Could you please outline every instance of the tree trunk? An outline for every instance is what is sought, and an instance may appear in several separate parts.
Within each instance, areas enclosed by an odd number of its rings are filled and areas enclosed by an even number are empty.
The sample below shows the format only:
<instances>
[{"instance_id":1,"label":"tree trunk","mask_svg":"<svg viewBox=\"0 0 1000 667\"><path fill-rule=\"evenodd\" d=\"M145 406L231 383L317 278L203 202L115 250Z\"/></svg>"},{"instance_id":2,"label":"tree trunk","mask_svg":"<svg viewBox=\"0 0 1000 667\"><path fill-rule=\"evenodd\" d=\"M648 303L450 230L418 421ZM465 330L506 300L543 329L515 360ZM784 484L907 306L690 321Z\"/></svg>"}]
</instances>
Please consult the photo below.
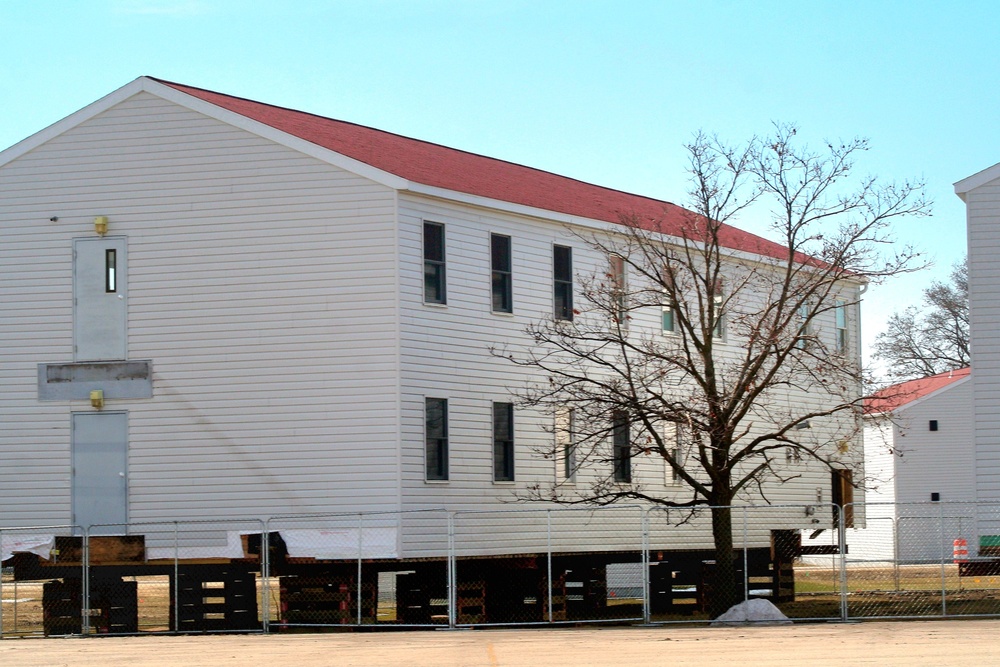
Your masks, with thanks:
<instances>
[{"instance_id":1,"label":"tree trunk","mask_svg":"<svg viewBox=\"0 0 1000 667\"><path fill-rule=\"evenodd\" d=\"M715 569L710 581L711 588L709 603L710 617L714 619L742 600L742 587L735 584L735 563L733 545L731 506L727 505L712 507L712 524L715 549Z\"/></svg>"}]
</instances>

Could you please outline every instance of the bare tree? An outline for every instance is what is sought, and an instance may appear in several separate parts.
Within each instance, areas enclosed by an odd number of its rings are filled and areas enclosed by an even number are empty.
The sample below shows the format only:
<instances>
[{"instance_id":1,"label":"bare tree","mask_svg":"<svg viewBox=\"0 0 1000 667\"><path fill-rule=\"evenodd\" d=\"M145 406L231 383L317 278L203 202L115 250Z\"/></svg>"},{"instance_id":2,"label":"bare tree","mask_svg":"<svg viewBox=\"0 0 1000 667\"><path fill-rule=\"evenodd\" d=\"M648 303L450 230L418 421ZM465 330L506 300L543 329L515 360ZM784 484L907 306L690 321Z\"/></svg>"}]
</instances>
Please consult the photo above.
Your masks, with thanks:
<instances>
[{"instance_id":1,"label":"bare tree","mask_svg":"<svg viewBox=\"0 0 1000 667\"><path fill-rule=\"evenodd\" d=\"M567 457L564 447L572 446L572 464L589 475L587 484L541 484L531 488L532 499L571 503L607 504L637 499L665 507L711 508L716 564L711 613L717 616L736 602L731 504L767 500L769 485L789 480L794 475L777 463L790 453L826 470L850 464L842 455L859 427L862 380L857 343L833 332L835 319L857 302L860 285L915 268L916 252L890 244L889 225L897 217L926 215L928 208L919 183L881 185L872 178L852 178L854 157L869 147L865 139L827 145L819 154L795 144L796 127L776 125L774 135L734 147L700 133L689 146L692 208L679 218L647 219L627 214L609 234L576 232L589 248L609 258L607 268L581 278L583 300L571 320L544 320L527 327L533 345L493 351L545 378L516 391L520 405L553 414L556 429L569 428L563 415L572 410L572 438L557 438L546 456ZM669 498L630 473L633 457L660 456L687 492ZM779 244L740 233L727 223L737 214L767 204ZM651 315L664 318L665 333L639 324Z\"/></svg>"},{"instance_id":2,"label":"bare tree","mask_svg":"<svg viewBox=\"0 0 1000 667\"><path fill-rule=\"evenodd\" d=\"M970 365L968 280L967 260L954 265L948 282L934 281L923 293L923 308L912 306L889 317L886 330L878 335L874 344L874 358L886 361L887 376L894 380L903 380L927 376L965 367Z\"/></svg>"}]
</instances>

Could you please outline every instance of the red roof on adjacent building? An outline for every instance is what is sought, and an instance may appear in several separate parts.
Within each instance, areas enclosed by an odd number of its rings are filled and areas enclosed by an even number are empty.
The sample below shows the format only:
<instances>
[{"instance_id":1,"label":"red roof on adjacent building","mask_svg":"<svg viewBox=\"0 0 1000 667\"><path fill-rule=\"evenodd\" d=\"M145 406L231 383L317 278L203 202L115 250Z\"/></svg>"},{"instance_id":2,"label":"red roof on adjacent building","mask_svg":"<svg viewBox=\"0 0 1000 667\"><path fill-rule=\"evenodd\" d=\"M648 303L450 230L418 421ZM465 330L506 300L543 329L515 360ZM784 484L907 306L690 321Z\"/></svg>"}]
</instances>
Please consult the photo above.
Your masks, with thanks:
<instances>
[{"instance_id":1,"label":"red roof on adjacent building","mask_svg":"<svg viewBox=\"0 0 1000 667\"><path fill-rule=\"evenodd\" d=\"M637 216L644 228L683 237L682 227L691 225L691 213L672 203L599 186L533 168L371 128L159 79L153 80L192 96L415 183L604 222L619 223L623 216ZM787 257L787 249L781 245L727 225L720 231L720 242L725 247L781 259Z\"/></svg>"},{"instance_id":2,"label":"red roof on adjacent building","mask_svg":"<svg viewBox=\"0 0 1000 667\"><path fill-rule=\"evenodd\" d=\"M890 386L877 392L865 402L865 411L871 414L892 411L930 394L957 381L969 376L971 368L967 367Z\"/></svg>"}]
</instances>

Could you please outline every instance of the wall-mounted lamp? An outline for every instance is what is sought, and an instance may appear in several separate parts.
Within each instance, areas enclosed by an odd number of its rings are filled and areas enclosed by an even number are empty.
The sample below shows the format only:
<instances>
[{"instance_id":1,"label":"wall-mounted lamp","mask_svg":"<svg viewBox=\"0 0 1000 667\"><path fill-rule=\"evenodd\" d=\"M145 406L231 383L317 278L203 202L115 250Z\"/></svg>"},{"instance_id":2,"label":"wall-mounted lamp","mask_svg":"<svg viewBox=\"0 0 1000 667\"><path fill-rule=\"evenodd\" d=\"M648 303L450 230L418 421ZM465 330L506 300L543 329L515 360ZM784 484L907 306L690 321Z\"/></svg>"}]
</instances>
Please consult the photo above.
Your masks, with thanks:
<instances>
[{"instance_id":1,"label":"wall-mounted lamp","mask_svg":"<svg viewBox=\"0 0 1000 667\"><path fill-rule=\"evenodd\" d=\"M98 216L94 218L94 225L95 231L99 236L103 236L107 233L108 229L108 220L107 216Z\"/></svg>"},{"instance_id":2,"label":"wall-mounted lamp","mask_svg":"<svg viewBox=\"0 0 1000 667\"><path fill-rule=\"evenodd\" d=\"M842 440L838 442L837 448L839 453L844 454L848 453L850 450L850 442L846 440Z\"/></svg>"},{"instance_id":3,"label":"wall-mounted lamp","mask_svg":"<svg viewBox=\"0 0 1000 667\"><path fill-rule=\"evenodd\" d=\"M89 395L91 404L95 409L100 410L104 407L104 397L103 390L97 389L99 390L91 390Z\"/></svg>"},{"instance_id":4,"label":"wall-mounted lamp","mask_svg":"<svg viewBox=\"0 0 1000 667\"><path fill-rule=\"evenodd\" d=\"M811 425L810 421L807 420L796 424L794 428L797 430L810 429Z\"/></svg>"}]
</instances>

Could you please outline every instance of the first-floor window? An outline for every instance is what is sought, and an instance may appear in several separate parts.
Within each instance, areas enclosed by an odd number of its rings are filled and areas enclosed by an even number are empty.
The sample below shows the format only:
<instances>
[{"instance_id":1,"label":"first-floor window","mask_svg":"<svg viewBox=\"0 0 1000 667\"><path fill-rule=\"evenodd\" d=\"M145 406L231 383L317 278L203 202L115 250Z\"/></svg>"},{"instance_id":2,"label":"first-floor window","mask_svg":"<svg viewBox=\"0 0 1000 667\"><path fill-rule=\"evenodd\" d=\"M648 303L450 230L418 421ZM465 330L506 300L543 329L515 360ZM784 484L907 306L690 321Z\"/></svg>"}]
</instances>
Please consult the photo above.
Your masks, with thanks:
<instances>
[{"instance_id":1,"label":"first-floor window","mask_svg":"<svg viewBox=\"0 0 1000 667\"><path fill-rule=\"evenodd\" d=\"M447 399L435 398L425 398L425 405L426 471L426 480L448 480L448 412Z\"/></svg>"},{"instance_id":2,"label":"first-floor window","mask_svg":"<svg viewBox=\"0 0 1000 667\"><path fill-rule=\"evenodd\" d=\"M664 424L663 441L664 447L667 448L672 459L679 464L683 465L682 430L675 422L668 422ZM666 461L666 482L672 485L681 483L681 478L676 468Z\"/></svg>"},{"instance_id":3,"label":"first-floor window","mask_svg":"<svg viewBox=\"0 0 1000 667\"><path fill-rule=\"evenodd\" d=\"M613 418L612 430L613 446L614 482L630 483L632 480L629 423L626 413L616 412Z\"/></svg>"},{"instance_id":4,"label":"first-floor window","mask_svg":"<svg viewBox=\"0 0 1000 667\"><path fill-rule=\"evenodd\" d=\"M514 481L514 438L513 415L513 404L496 402L493 406L493 443L494 481Z\"/></svg>"},{"instance_id":5,"label":"first-floor window","mask_svg":"<svg viewBox=\"0 0 1000 667\"><path fill-rule=\"evenodd\" d=\"M575 481L576 469L576 456L574 434L575 411L571 408L562 408L557 410L555 419L556 453L557 466L561 471L563 479L568 482Z\"/></svg>"}]
</instances>

